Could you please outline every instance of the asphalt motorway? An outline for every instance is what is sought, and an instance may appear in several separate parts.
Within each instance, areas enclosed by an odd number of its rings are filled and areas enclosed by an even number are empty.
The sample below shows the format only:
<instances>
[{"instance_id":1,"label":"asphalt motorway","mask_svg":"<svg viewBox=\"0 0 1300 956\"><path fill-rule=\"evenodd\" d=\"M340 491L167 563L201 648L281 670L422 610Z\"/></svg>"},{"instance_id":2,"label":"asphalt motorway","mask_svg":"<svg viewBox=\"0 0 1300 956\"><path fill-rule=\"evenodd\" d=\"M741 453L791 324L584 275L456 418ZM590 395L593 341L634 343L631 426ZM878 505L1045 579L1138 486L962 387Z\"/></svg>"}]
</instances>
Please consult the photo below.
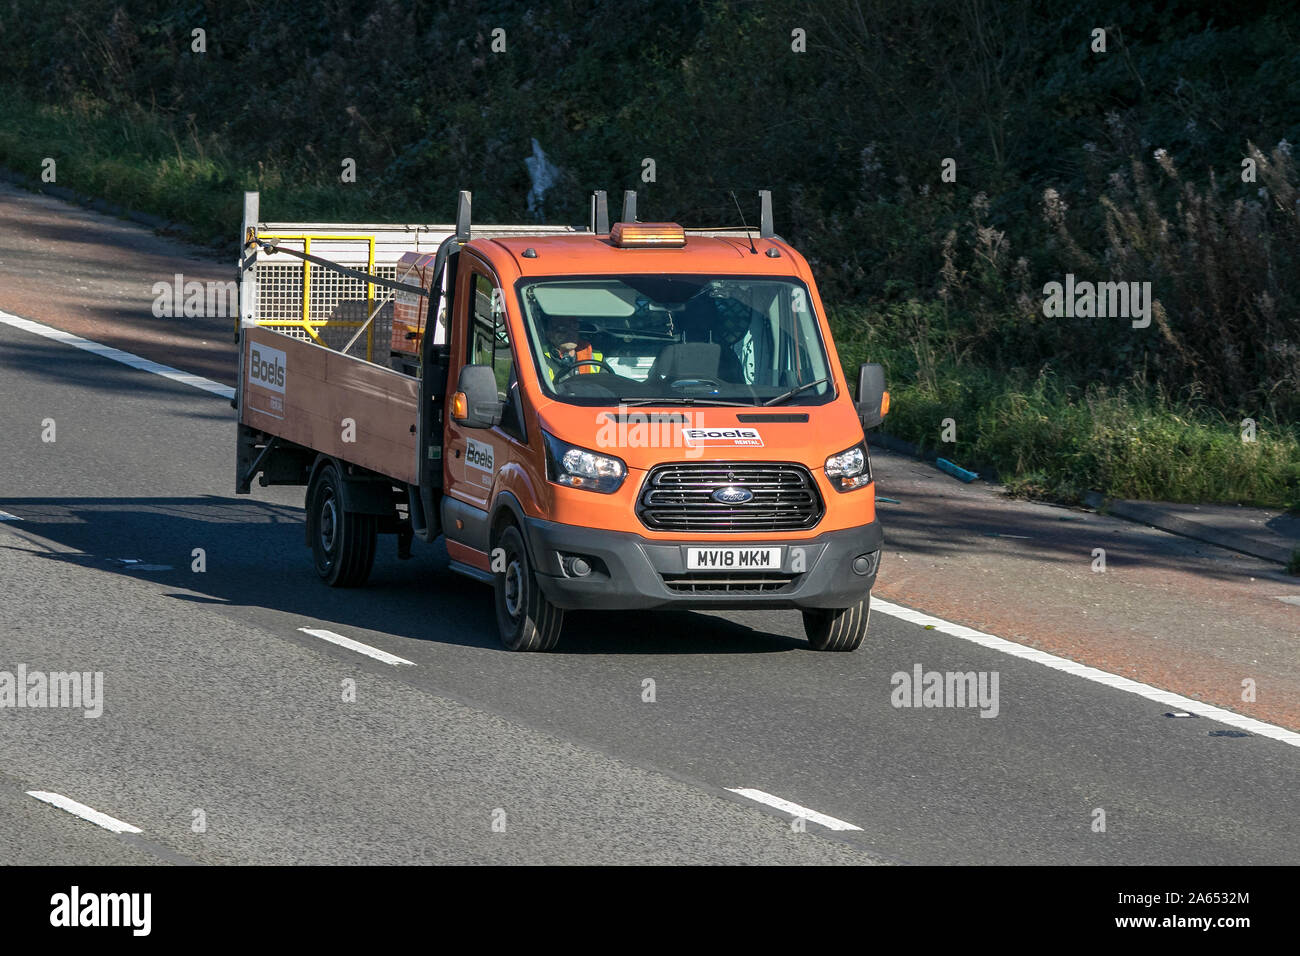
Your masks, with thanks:
<instances>
[{"instance_id":1,"label":"asphalt motorway","mask_svg":"<svg viewBox=\"0 0 1300 956\"><path fill-rule=\"evenodd\" d=\"M1294 811L1300 749L1259 735L1226 735L1214 720L1169 718L1161 704L877 612L867 644L852 655L808 651L797 612L573 614L558 653L512 655L497 644L489 589L449 573L441 548L416 544L412 561L398 561L394 539L385 537L368 587L333 591L316 580L303 539L302 489L278 488L233 495L234 414L223 398L0 324L0 512L0 670L103 672L103 715L92 719L71 708L0 709L0 863L565 863L1294 864L1300 857L1300 824ZM997 717L973 707L894 707L891 674L923 670L998 674ZM58 793L142 830L118 835L28 796L29 791ZM729 791L754 788L860 829L831 829ZM326 630L411 662L391 665L301 631Z\"/></svg>"}]
</instances>

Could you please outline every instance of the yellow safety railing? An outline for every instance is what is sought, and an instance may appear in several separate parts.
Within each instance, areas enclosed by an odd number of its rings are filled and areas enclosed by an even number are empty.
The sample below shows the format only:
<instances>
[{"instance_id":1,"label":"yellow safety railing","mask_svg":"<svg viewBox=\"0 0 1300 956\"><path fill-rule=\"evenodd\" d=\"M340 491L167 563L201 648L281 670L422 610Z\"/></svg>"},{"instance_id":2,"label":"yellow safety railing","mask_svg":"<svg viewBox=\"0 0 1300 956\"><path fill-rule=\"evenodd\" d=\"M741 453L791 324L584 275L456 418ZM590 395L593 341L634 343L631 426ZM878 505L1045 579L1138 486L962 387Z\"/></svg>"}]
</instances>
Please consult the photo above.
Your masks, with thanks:
<instances>
[{"instance_id":1,"label":"yellow safety railing","mask_svg":"<svg viewBox=\"0 0 1300 956\"><path fill-rule=\"evenodd\" d=\"M312 263L304 260L302 264L301 320L269 319L255 319L255 324L261 326L290 326L300 328L318 344L325 345L316 330L323 327L350 328L360 328L369 321L356 321L321 319L312 319L310 315L310 296ZM311 254L311 240L346 241L367 242L367 273L374 276L375 239L374 235L322 235L259 233L258 239L292 240L303 242L303 254ZM375 287L373 283L367 283L366 316L370 317L374 311ZM370 322L366 334L366 360L372 361L374 326Z\"/></svg>"}]
</instances>

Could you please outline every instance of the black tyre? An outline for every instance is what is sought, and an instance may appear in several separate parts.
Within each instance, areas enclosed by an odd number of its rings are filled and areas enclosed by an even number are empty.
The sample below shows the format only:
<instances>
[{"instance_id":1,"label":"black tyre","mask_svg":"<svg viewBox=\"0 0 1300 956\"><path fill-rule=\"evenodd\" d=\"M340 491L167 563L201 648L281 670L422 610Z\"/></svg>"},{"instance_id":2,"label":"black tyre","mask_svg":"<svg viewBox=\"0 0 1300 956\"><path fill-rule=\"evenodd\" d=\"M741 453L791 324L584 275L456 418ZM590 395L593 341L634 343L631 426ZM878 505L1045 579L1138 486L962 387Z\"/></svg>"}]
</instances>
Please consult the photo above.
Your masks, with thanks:
<instances>
[{"instance_id":1,"label":"black tyre","mask_svg":"<svg viewBox=\"0 0 1300 956\"><path fill-rule=\"evenodd\" d=\"M563 625L564 611L549 602L538 586L521 533L511 524L502 532L494 543L493 550L501 549L504 570L495 575L494 582L496 613L500 637L506 648L517 651L549 651L557 645Z\"/></svg>"},{"instance_id":2,"label":"black tyre","mask_svg":"<svg viewBox=\"0 0 1300 956\"><path fill-rule=\"evenodd\" d=\"M868 594L857 604L845 609L804 609L802 613L806 635L812 648L821 651L851 651L858 648L867 634L870 614L870 595Z\"/></svg>"},{"instance_id":3,"label":"black tyre","mask_svg":"<svg viewBox=\"0 0 1300 956\"><path fill-rule=\"evenodd\" d=\"M331 587L355 587L364 584L372 568L376 550L377 516L347 511L344 507L341 478L335 465L325 465L318 473L307 498L307 516L315 566L318 575Z\"/></svg>"}]
</instances>

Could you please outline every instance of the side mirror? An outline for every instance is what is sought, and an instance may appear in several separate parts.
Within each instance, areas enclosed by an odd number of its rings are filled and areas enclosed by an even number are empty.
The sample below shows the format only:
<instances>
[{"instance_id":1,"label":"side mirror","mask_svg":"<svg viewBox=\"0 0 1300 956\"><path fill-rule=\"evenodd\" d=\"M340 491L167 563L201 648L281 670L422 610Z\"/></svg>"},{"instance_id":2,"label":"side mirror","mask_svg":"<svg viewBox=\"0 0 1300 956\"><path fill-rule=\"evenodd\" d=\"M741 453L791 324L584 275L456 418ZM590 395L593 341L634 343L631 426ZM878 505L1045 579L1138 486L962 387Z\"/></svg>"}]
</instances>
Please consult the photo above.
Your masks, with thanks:
<instances>
[{"instance_id":1,"label":"side mirror","mask_svg":"<svg viewBox=\"0 0 1300 956\"><path fill-rule=\"evenodd\" d=\"M451 417L459 425L470 428L488 428L500 424L504 404L499 399L496 378L493 369L486 365L465 365L460 371L457 386L451 405Z\"/></svg>"},{"instance_id":2,"label":"side mirror","mask_svg":"<svg viewBox=\"0 0 1300 956\"><path fill-rule=\"evenodd\" d=\"M875 363L863 363L859 369L856 407L864 428L869 428L880 425L889 408L889 394L885 387L884 367Z\"/></svg>"}]
</instances>

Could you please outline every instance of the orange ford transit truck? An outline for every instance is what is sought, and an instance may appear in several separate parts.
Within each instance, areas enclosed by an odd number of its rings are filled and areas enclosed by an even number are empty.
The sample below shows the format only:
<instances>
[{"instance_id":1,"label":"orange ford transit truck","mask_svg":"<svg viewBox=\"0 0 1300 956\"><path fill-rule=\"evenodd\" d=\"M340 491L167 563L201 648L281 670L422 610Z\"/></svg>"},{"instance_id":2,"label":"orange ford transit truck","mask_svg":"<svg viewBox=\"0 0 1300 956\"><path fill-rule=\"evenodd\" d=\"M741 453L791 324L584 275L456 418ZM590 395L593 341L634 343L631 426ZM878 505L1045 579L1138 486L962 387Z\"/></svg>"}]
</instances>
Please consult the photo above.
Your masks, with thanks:
<instances>
[{"instance_id":1,"label":"orange ford transit truck","mask_svg":"<svg viewBox=\"0 0 1300 956\"><path fill-rule=\"evenodd\" d=\"M557 645L566 611L582 609L798 608L813 649L853 650L866 634L882 541L864 429L879 424L889 405L880 365L862 365L852 390L839 363L822 302L806 259L773 232L770 195L763 192L758 229L700 231L636 220L634 192L625 195L622 220L610 226L605 195L597 192L588 228L471 225L469 193L461 193L455 226L259 222L257 193L246 194L240 290L237 491L248 494L252 483L306 485L306 538L319 576L332 587L359 587L372 569L378 534L396 535L399 557L409 557L412 540L444 537L452 569L492 587L501 639L510 650L547 650Z\"/></svg>"}]
</instances>

